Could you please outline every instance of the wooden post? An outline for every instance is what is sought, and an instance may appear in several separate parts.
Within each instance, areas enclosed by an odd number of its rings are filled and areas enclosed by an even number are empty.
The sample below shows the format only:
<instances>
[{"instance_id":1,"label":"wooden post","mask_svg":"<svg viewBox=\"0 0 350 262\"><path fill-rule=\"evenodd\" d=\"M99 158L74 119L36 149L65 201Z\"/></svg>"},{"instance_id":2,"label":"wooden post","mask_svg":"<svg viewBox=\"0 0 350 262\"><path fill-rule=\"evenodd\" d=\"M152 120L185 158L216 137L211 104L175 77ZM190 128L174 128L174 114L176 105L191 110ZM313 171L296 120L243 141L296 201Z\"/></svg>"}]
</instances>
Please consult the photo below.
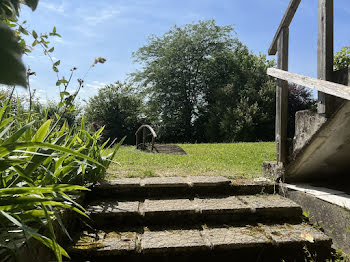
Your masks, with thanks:
<instances>
[{"instance_id":1,"label":"wooden post","mask_svg":"<svg viewBox=\"0 0 350 262\"><path fill-rule=\"evenodd\" d=\"M135 135L136 137L136 149L138 149L139 140L138 136L138 132L137 131Z\"/></svg>"},{"instance_id":2,"label":"wooden post","mask_svg":"<svg viewBox=\"0 0 350 262\"><path fill-rule=\"evenodd\" d=\"M287 133L288 111L288 82L281 80L277 80L276 99L276 124L275 128L277 156L277 162L285 163L287 159ZM278 69L288 71L289 42L289 27L283 27L280 32L278 39L277 46L278 58L277 65Z\"/></svg>"},{"instance_id":3,"label":"wooden post","mask_svg":"<svg viewBox=\"0 0 350 262\"><path fill-rule=\"evenodd\" d=\"M334 52L333 48L334 30L334 0L319 0L318 7L318 32L317 65L318 78L322 80L332 81L333 69L333 58ZM318 91L318 113L323 114L328 118L334 112L335 106L334 97Z\"/></svg>"},{"instance_id":4,"label":"wooden post","mask_svg":"<svg viewBox=\"0 0 350 262\"><path fill-rule=\"evenodd\" d=\"M145 148L146 138L146 129L144 126L143 131L143 148Z\"/></svg>"}]
</instances>

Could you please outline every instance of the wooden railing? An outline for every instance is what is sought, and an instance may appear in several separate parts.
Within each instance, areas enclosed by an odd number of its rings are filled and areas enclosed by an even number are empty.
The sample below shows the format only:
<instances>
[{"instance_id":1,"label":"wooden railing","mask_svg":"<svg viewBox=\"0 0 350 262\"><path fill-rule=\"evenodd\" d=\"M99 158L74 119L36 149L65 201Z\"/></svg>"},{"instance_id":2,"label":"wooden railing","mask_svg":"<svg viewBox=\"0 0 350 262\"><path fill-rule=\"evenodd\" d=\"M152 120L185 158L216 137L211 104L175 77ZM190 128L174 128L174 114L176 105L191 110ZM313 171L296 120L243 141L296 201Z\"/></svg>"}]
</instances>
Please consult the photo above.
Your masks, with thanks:
<instances>
[{"instance_id":1,"label":"wooden railing","mask_svg":"<svg viewBox=\"0 0 350 262\"><path fill-rule=\"evenodd\" d=\"M350 100L350 87L342 84L338 84L333 82L317 79L289 72L274 68L270 68L267 70L267 74L273 77L300 85L306 87L311 88L324 93L341 98L348 100Z\"/></svg>"},{"instance_id":2,"label":"wooden railing","mask_svg":"<svg viewBox=\"0 0 350 262\"><path fill-rule=\"evenodd\" d=\"M276 93L276 123L275 134L277 154L277 161L284 164L287 160L287 133L288 111L288 81L313 88L319 90L318 99L318 113L323 114L328 117L335 111L334 102L334 96L336 96L348 99L348 95L349 88L345 86L331 83L333 72L333 20L334 22L333 12L334 0L318 0L318 36L317 59L317 65L318 79L314 79L294 74L288 73L289 47L289 27L299 6L301 0L291 0L278 28L268 51L269 55L278 55L277 62L277 69L268 69L268 74L278 78ZM318 80L324 80L324 82L318 82Z\"/></svg>"},{"instance_id":3,"label":"wooden railing","mask_svg":"<svg viewBox=\"0 0 350 262\"><path fill-rule=\"evenodd\" d=\"M149 130L152 137L151 144L151 151L153 151L156 137L157 137L157 135L154 130L150 125L143 125L139 127L135 134L136 138L136 149L139 149L141 146L144 150L146 146L147 130ZM142 143L139 143L139 134L141 130L143 131L142 134Z\"/></svg>"}]
</instances>

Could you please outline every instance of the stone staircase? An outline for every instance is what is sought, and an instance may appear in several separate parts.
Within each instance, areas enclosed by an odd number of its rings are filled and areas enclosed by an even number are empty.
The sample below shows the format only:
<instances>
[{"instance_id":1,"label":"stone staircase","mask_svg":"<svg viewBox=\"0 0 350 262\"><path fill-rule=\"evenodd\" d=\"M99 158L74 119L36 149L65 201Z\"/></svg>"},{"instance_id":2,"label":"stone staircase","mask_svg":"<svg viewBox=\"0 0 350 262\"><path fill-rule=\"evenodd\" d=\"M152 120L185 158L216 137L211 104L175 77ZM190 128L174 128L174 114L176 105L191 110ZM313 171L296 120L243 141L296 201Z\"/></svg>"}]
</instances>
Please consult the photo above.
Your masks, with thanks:
<instances>
[{"instance_id":1,"label":"stone staircase","mask_svg":"<svg viewBox=\"0 0 350 262\"><path fill-rule=\"evenodd\" d=\"M261 180L250 181L244 180L231 181L222 177L170 177L168 178L128 178L105 182L93 188L86 199L87 209L91 219L85 222L90 226L82 226L70 251L73 261L140 261L191 261L196 258L206 261L214 259L240 261L297 261L302 261L311 254L317 254L317 261L324 261L331 253L331 239L318 230L302 222L302 208L290 200L276 194L274 184Z\"/></svg>"}]
</instances>

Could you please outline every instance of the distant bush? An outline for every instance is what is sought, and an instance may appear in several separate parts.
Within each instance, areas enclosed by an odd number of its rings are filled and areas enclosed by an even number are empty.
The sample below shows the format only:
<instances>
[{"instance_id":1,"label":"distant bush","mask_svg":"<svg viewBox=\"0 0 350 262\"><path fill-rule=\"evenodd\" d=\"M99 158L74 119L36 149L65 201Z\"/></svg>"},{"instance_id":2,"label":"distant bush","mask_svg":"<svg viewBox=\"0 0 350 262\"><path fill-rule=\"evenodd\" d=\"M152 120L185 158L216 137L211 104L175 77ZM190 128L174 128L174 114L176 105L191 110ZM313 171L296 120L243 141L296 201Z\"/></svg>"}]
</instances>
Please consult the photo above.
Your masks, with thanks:
<instances>
[{"instance_id":1,"label":"distant bush","mask_svg":"<svg viewBox=\"0 0 350 262\"><path fill-rule=\"evenodd\" d=\"M349 67L350 65L350 46L345 46L341 48L341 50L336 53L334 57L334 69L337 70L343 69Z\"/></svg>"},{"instance_id":2,"label":"distant bush","mask_svg":"<svg viewBox=\"0 0 350 262\"><path fill-rule=\"evenodd\" d=\"M94 129L100 128L101 126L105 126L102 136L102 141L106 141L108 139L114 140L115 138L120 139L126 135L125 144L135 144L135 133L137 129L142 123L143 120L142 115L142 101L137 95L133 93L131 87L127 83L116 82L115 84L111 84L99 89L98 94L90 98L85 109L86 122Z\"/></svg>"}]
</instances>

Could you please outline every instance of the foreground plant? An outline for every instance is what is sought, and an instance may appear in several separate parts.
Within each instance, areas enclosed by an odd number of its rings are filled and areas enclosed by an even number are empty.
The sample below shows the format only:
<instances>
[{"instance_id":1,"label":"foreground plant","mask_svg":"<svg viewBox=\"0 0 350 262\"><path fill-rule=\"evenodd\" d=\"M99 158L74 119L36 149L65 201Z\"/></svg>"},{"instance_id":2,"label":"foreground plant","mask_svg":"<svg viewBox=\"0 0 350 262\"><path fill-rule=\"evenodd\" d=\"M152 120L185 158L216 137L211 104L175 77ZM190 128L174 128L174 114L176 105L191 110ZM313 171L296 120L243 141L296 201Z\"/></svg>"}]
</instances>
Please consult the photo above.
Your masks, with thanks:
<instances>
[{"instance_id":1,"label":"foreground plant","mask_svg":"<svg viewBox=\"0 0 350 262\"><path fill-rule=\"evenodd\" d=\"M51 120L46 121L33 133L33 121L18 128L18 124L8 108L10 99L8 99L0 110L0 233L0 247L15 252L29 237L33 237L51 249L55 254L58 261L62 261L62 256L69 257L67 253L57 242L53 225L54 221L58 222L62 230L69 236L61 218L62 210L69 209L85 216L85 211L71 196L77 192L87 190L83 185L93 184L104 177L106 169L110 162L108 156L103 156L102 151L106 144L99 146L97 142L103 128L91 136L84 128L84 119L79 131L69 128L65 122L59 130L50 128ZM109 157L114 157L122 141L121 141Z\"/></svg>"}]
</instances>

